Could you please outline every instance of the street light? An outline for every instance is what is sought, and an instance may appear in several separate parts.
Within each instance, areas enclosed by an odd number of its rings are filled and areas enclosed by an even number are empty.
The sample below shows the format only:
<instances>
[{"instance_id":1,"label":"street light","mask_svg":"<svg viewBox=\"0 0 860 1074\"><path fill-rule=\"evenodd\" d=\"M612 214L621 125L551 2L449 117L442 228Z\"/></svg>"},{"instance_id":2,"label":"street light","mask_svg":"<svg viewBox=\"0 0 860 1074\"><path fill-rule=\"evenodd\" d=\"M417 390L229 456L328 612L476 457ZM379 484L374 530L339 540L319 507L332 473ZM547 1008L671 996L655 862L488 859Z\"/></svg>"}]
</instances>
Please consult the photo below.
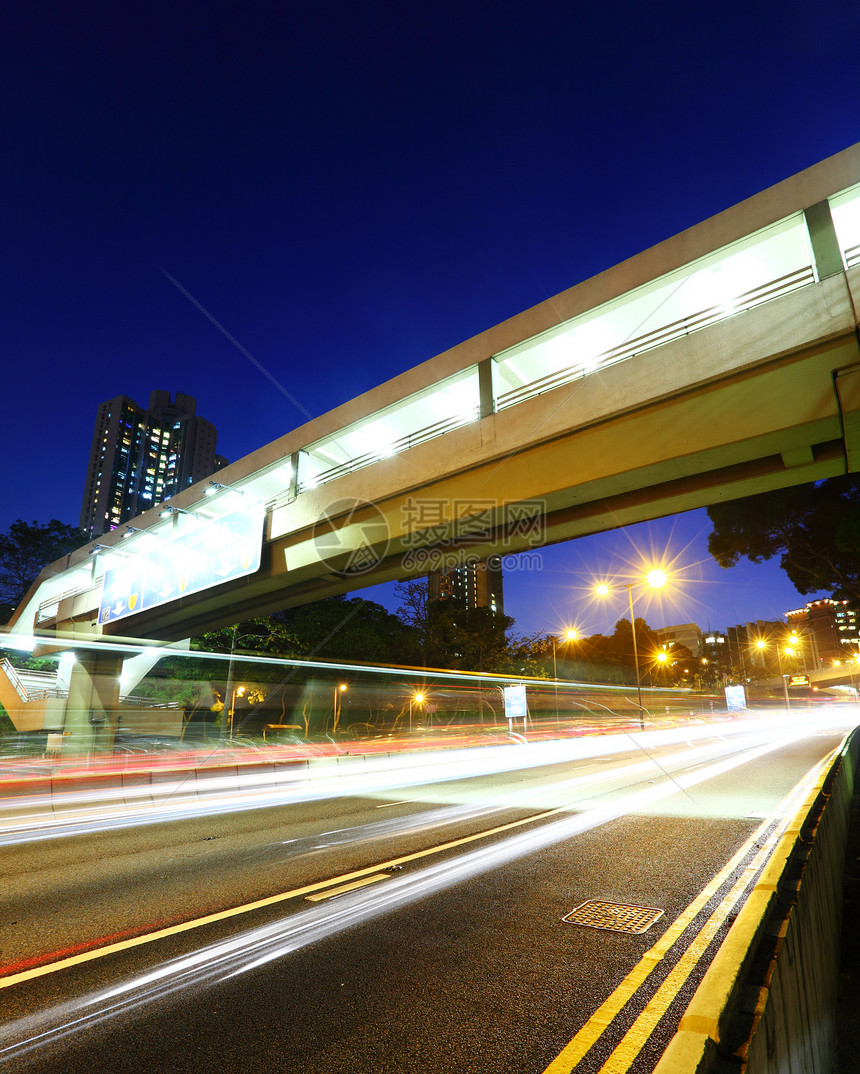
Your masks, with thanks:
<instances>
[{"instance_id":1,"label":"street light","mask_svg":"<svg viewBox=\"0 0 860 1074\"><path fill-rule=\"evenodd\" d=\"M788 690L788 681L791 676L783 671L782 655L793 658L797 655L789 642L784 649L780 650L780 643L776 644L776 652L780 677L782 683L784 699L786 707L786 711L790 711L790 696ZM793 635L793 640L797 640L796 635Z\"/></svg>"},{"instance_id":2,"label":"street light","mask_svg":"<svg viewBox=\"0 0 860 1074\"><path fill-rule=\"evenodd\" d=\"M416 692L409 698L409 728L411 732L413 728L413 702L418 705L422 705L425 699L424 694L420 692Z\"/></svg>"},{"instance_id":3,"label":"street light","mask_svg":"<svg viewBox=\"0 0 860 1074\"><path fill-rule=\"evenodd\" d=\"M554 633L551 637L552 641L553 663L553 677L557 680L557 665L556 661L557 655L557 638ZM562 640L569 643L578 639L578 632L574 629L567 629L562 636Z\"/></svg>"},{"instance_id":4,"label":"street light","mask_svg":"<svg viewBox=\"0 0 860 1074\"><path fill-rule=\"evenodd\" d=\"M237 640L241 638L254 637L260 638L266 636L253 633L239 634L239 624L235 624L232 628L231 644L229 652L228 675L225 690L225 706L232 693L234 670L234 660ZM222 740L227 737L227 721L222 714L222 718L219 737ZM232 717L230 723L230 737L232 737ZM270 633L269 638L274 637Z\"/></svg>"},{"instance_id":5,"label":"street light","mask_svg":"<svg viewBox=\"0 0 860 1074\"><path fill-rule=\"evenodd\" d=\"M556 717L558 722L559 717L558 694L557 659L557 639L555 633L551 637L552 643L553 665L553 677L555 684L555 697ZM579 635L575 629L570 628L566 630L562 636L565 641L569 643L577 639Z\"/></svg>"},{"instance_id":6,"label":"street light","mask_svg":"<svg viewBox=\"0 0 860 1074\"><path fill-rule=\"evenodd\" d=\"M332 733L336 733L340 717L340 713L342 704L342 694L347 690L348 686L344 683L339 683L334 690L334 715L333 720Z\"/></svg>"},{"instance_id":7,"label":"street light","mask_svg":"<svg viewBox=\"0 0 860 1074\"><path fill-rule=\"evenodd\" d=\"M229 717L230 738L233 739L235 709L237 696L238 698L244 697L247 688L243 685L233 690L232 695L231 707L228 715Z\"/></svg>"},{"instance_id":8,"label":"street light","mask_svg":"<svg viewBox=\"0 0 860 1074\"><path fill-rule=\"evenodd\" d=\"M626 589L628 594L636 681L640 728L644 729L644 712L642 704L640 670L635 628L635 619L632 590L635 583L623 583L612 585L601 583L596 586L596 593L601 596L608 595L612 590ZM648 572L643 583L652 588L660 588L667 583L667 575L663 570L655 568Z\"/></svg>"}]
</instances>

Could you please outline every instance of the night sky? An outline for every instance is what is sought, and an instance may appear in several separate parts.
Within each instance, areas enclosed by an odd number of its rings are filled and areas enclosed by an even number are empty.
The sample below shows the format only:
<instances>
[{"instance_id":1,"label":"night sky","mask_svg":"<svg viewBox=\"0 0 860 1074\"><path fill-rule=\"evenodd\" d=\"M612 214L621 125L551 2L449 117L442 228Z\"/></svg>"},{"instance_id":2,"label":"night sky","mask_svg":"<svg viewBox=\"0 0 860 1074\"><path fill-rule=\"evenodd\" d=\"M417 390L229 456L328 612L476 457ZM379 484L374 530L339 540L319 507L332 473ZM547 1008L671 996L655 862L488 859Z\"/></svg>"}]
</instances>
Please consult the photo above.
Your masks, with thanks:
<instances>
[{"instance_id":1,"label":"night sky","mask_svg":"<svg viewBox=\"0 0 860 1074\"><path fill-rule=\"evenodd\" d=\"M860 6L847 3L604 4L479 2L343 3L34 3L6 6L0 54L5 242L2 312L4 447L0 530L16 519L77 522L97 404L122 392L145 405L153 388L190 393L219 431L218 450L233 461L307 420L272 377L313 416L860 140ZM522 632L549 631L574 621L588 632L607 629L626 611L626 600L596 607L587 596L593 574L634 571L640 551L669 554L685 582L675 604L640 608L653 626L691 620L717 628L755 618L775 618L804 602L774 564L720 571L706 555L707 516L701 511L545 550L540 571L508 571L506 605ZM229 341L166 276L173 276L255 360Z\"/></svg>"}]
</instances>

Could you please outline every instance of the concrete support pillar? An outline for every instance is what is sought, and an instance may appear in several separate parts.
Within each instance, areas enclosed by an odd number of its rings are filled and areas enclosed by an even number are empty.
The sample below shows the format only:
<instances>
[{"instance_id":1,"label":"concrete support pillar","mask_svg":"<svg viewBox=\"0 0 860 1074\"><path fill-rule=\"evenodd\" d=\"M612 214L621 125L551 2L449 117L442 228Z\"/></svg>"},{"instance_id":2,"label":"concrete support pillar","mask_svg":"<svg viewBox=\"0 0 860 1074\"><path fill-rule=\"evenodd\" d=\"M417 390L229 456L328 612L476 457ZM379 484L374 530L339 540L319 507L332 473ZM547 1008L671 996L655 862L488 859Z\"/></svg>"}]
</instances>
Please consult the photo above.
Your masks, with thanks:
<instances>
[{"instance_id":1,"label":"concrete support pillar","mask_svg":"<svg viewBox=\"0 0 860 1074\"><path fill-rule=\"evenodd\" d=\"M291 453L290 460L290 476L288 490L288 495L289 501L295 500L298 494L298 481L299 451Z\"/></svg>"},{"instance_id":2,"label":"concrete support pillar","mask_svg":"<svg viewBox=\"0 0 860 1074\"><path fill-rule=\"evenodd\" d=\"M480 413L481 419L495 413L495 401L493 388L492 367L492 359L488 358L478 363L479 387Z\"/></svg>"},{"instance_id":3,"label":"concrete support pillar","mask_svg":"<svg viewBox=\"0 0 860 1074\"><path fill-rule=\"evenodd\" d=\"M860 364L836 371L834 375L834 384L839 405L845 451L847 471L851 473L860 472Z\"/></svg>"},{"instance_id":4,"label":"concrete support pillar","mask_svg":"<svg viewBox=\"0 0 860 1074\"><path fill-rule=\"evenodd\" d=\"M82 753L97 747L110 747L113 743L117 722L121 674L123 657L116 653L80 652L71 674L63 729L67 733L63 745L64 751L71 753Z\"/></svg>"},{"instance_id":5,"label":"concrete support pillar","mask_svg":"<svg viewBox=\"0 0 860 1074\"><path fill-rule=\"evenodd\" d=\"M804 215L806 222L818 277L823 279L843 272L843 263L828 201L824 200L804 210Z\"/></svg>"}]
</instances>

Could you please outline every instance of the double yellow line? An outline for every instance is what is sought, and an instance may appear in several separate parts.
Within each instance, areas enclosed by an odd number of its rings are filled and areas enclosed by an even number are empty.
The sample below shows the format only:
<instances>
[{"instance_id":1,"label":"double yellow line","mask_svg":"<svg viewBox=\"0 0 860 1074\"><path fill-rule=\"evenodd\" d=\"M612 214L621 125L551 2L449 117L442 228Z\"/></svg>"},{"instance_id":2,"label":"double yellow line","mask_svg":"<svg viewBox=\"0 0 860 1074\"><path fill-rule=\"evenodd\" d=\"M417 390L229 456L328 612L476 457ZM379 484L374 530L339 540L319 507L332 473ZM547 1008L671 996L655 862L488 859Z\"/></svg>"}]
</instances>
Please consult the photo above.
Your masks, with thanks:
<instances>
[{"instance_id":1,"label":"double yellow line","mask_svg":"<svg viewBox=\"0 0 860 1074\"><path fill-rule=\"evenodd\" d=\"M383 878L379 874L391 869L480 840L530 824L536 824L569 811L569 806L562 806L541 813L520 819L367 867L251 902L109 944L92 948L64 958L0 977L0 990L114 954L269 907L290 900L303 897L313 900L316 893L323 893L324 898Z\"/></svg>"},{"instance_id":2,"label":"double yellow line","mask_svg":"<svg viewBox=\"0 0 860 1074\"><path fill-rule=\"evenodd\" d=\"M698 932L692 939L652 998L645 1006L601 1068L599 1074L624 1074L635 1060L682 987L699 963L716 934L770 856L800 804L839 751L834 750L818 764L797 784L769 818L764 821L645 954L624 980L588 1020L559 1055L549 1065L542 1074L570 1074L608 1029L710 900L738 869L762 838L766 837L762 846ZM765 836L775 817L781 818L768 836Z\"/></svg>"}]
</instances>

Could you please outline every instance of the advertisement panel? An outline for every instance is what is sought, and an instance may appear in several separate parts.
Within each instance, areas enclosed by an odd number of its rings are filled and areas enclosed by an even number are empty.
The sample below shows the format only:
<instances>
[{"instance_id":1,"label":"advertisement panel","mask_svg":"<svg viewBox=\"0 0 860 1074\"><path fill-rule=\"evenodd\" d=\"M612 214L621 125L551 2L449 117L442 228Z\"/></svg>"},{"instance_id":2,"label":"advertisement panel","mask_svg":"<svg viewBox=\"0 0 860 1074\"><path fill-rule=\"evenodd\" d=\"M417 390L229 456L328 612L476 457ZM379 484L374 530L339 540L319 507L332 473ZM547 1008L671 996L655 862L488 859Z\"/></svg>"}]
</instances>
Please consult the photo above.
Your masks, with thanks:
<instances>
[{"instance_id":1,"label":"advertisement panel","mask_svg":"<svg viewBox=\"0 0 860 1074\"><path fill-rule=\"evenodd\" d=\"M105 570L98 622L107 624L204 590L227 581L254 573L260 566L265 509L262 501L252 501L231 513L215 519L199 520L194 528L165 540L153 538L137 551L133 544L144 545L139 539L129 547L128 554L120 561L109 558Z\"/></svg>"}]
</instances>

